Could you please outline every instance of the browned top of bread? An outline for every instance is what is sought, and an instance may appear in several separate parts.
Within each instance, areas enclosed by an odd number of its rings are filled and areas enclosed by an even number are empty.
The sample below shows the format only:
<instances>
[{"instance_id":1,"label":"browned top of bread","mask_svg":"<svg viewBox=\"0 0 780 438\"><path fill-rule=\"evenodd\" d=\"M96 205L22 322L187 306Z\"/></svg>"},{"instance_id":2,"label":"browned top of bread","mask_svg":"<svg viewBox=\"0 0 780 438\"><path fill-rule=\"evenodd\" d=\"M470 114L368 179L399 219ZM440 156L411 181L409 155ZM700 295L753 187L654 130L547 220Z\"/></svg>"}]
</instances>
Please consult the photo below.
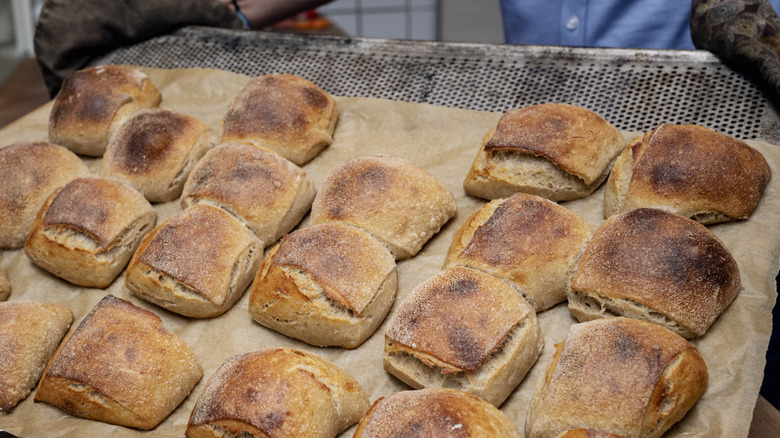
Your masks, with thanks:
<instances>
[{"instance_id":1,"label":"browned top of bread","mask_svg":"<svg viewBox=\"0 0 780 438\"><path fill-rule=\"evenodd\" d=\"M598 228L583 255L572 283L572 290L598 294L606 297L629 299L648 306L652 311L661 313L686 328L701 336L717 317L733 300L741 289L739 269L733 257L723 243L706 227L692 220L658 209L639 209L609 218Z\"/></svg>"},{"instance_id":2,"label":"browned top of bread","mask_svg":"<svg viewBox=\"0 0 780 438\"><path fill-rule=\"evenodd\" d=\"M419 353L422 361L427 355L442 363L436 363L452 371L475 371L501 344L509 332L533 310L511 287L493 276L468 268L451 268L440 272L416 287L405 299L391 319L385 334L386 339L404 346L413 352Z\"/></svg>"},{"instance_id":3,"label":"browned top of bread","mask_svg":"<svg viewBox=\"0 0 780 438\"><path fill-rule=\"evenodd\" d=\"M574 429L560 433L556 438L622 438L621 436L610 433L592 429Z\"/></svg>"},{"instance_id":4,"label":"browned top of bread","mask_svg":"<svg viewBox=\"0 0 780 438\"><path fill-rule=\"evenodd\" d=\"M377 400L361 420L354 434L354 438L405 437L456 438L461 437L466 438L521 437L520 433L512 421L497 408L480 398L465 392L452 389L428 388L414 391L401 391Z\"/></svg>"},{"instance_id":5,"label":"browned top of bread","mask_svg":"<svg viewBox=\"0 0 780 438\"><path fill-rule=\"evenodd\" d=\"M520 154L526 154L542 156L555 163L568 172L581 178L586 184L590 185L600 178L607 166L625 143L621 133L606 120L590 110L568 104L548 103L508 111L500 119L493 135L484 146L486 151L497 150L510 150Z\"/></svg>"},{"instance_id":6,"label":"browned top of bread","mask_svg":"<svg viewBox=\"0 0 780 438\"><path fill-rule=\"evenodd\" d=\"M0 247L17 248L22 246L35 216L42 204L53 190L78 177L89 175L89 170L82 160L72 152L61 146L44 142L19 142L0 149L0 191Z\"/></svg>"},{"instance_id":7,"label":"browned top of bread","mask_svg":"<svg viewBox=\"0 0 780 438\"><path fill-rule=\"evenodd\" d=\"M134 258L154 269L165 274L190 287L211 302L218 302L229 287L235 262L248 243L258 238L232 216L219 208L205 204L198 204L180 212L157 227L141 242Z\"/></svg>"},{"instance_id":8,"label":"browned top of bread","mask_svg":"<svg viewBox=\"0 0 780 438\"><path fill-rule=\"evenodd\" d=\"M114 179L89 177L75 179L52 194L53 198L43 214L41 224L46 229L62 228L75 230L86 234L96 241L100 249L105 249L119 237L136 218L154 211L152 207L140 193L125 183Z\"/></svg>"},{"instance_id":9,"label":"browned top of bread","mask_svg":"<svg viewBox=\"0 0 780 438\"><path fill-rule=\"evenodd\" d=\"M238 436L243 430L255 436L272 438L293 437L333 437L358 420L368 408L368 399L358 382L335 365L315 355L298 350L286 348L267 348L237 355L226 360L208 381L190 417L187 435L192 437L193 427L211 423L226 429L231 435Z\"/></svg>"},{"instance_id":10,"label":"browned top of bread","mask_svg":"<svg viewBox=\"0 0 780 438\"><path fill-rule=\"evenodd\" d=\"M274 265L298 269L313 277L327 297L360 315L373 298L382 283L395 268L395 261L384 246L366 233L353 227L337 223L326 223L298 230L285 236L282 240L273 260Z\"/></svg>"},{"instance_id":11,"label":"browned top of bread","mask_svg":"<svg viewBox=\"0 0 780 438\"><path fill-rule=\"evenodd\" d=\"M720 212L734 219L746 219L756 207L771 176L771 169L762 154L742 141L700 126L663 124L654 130L645 134L641 142L633 143L633 168L631 180L621 212L640 207L681 208L687 211L678 213L690 217L703 212Z\"/></svg>"},{"instance_id":12,"label":"browned top of bread","mask_svg":"<svg viewBox=\"0 0 780 438\"><path fill-rule=\"evenodd\" d=\"M11 290L11 287L1 267L0 270L0 301L6 300L10 294Z\"/></svg>"}]
</instances>

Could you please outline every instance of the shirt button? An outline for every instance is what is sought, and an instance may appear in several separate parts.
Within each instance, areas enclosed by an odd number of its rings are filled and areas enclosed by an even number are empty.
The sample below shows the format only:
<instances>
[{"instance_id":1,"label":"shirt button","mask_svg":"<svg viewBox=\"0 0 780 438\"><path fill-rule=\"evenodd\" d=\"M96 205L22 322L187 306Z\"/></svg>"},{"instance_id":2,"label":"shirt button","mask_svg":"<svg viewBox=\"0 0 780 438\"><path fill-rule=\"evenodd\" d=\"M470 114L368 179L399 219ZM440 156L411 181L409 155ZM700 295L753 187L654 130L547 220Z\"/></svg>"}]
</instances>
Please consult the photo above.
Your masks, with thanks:
<instances>
[{"instance_id":1,"label":"shirt button","mask_svg":"<svg viewBox=\"0 0 780 438\"><path fill-rule=\"evenodd\" d=\"M571 16L567 21L565 27L570 31L572 31L576 30L579 24L579 20L577 16Z\"/></svg>"}]
</instances>

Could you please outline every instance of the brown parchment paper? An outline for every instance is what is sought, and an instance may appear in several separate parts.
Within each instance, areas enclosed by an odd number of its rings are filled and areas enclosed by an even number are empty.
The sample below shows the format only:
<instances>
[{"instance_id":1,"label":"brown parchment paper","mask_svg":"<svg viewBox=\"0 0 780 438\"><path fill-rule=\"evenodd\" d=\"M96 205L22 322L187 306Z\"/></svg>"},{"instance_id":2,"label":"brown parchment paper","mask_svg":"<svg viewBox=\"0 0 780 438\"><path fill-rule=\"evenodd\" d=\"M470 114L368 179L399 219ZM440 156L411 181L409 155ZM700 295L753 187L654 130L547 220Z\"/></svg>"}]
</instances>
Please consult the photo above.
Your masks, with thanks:
<instances>
[{"instance_id":1,"label":"brown parchment paper","mask_svg":"<svg viewBox=\"0 0 780 438\"><path fill-rule=\"evenodd\" d=\"M0 415L0 428L19 436L183 436L189 415L208 378L225 359L236 354L263 347L286 346L307 350L334 362L358 379L372 401L408 387L382 370L384 322L369 340L355 350L313 347L260 326L248 315L248 293L220 318L201 320L182 317L134 297L125 287L123 274L107 289L78 288L35 267L20 249L0 252L0 264L13 287L9 300L37 300L69 305L75 317L71 331L102 297L110 293L158 314L166 327L194 348L205 374L188 398L154 430L145 432L72 417L45 403L33 403L33 393L8 414ZM774 175L755 213L746 221L710 226L732 252L740 267L744 290L701 339L694 340L709 368L710 382L706 392L689 413L666 436L747 436L761 381L771 326L771 310L776 298L775 277L779 267L780 241L780 148L757 142L748 142L766 156ZM397 296L391 314L415 286L440 271L450 241L465 219L487 201L467 196L461 185L486 131L498 121L499 114L366 98L338 98L340 117L332 145L304 167L318 189L330 169L347 158L378 153L405 158L427 169L457 196L458 214L412 258L398 263L399 282ZM232 98L251 78L214 69L163 70L137 67L148 74L163 94L162 106L197 117L217 129ZM545 338L545 348L538 362L500 409L523 431L530 399L536 384L551 360L554 343L564 340L574 320L564 302L538 315ZM17 141L46 140L50 102L0 131L0 147ZM588 198L561 204L595 224L602 223L603 187ZM177 201L155 205L159 223L182 209ZM100 159L85 159L93 172L99 171ZM354 426L339 436L352 437ZM299 226L308 226L308 216Z\"/></svg>"}]
</instances>

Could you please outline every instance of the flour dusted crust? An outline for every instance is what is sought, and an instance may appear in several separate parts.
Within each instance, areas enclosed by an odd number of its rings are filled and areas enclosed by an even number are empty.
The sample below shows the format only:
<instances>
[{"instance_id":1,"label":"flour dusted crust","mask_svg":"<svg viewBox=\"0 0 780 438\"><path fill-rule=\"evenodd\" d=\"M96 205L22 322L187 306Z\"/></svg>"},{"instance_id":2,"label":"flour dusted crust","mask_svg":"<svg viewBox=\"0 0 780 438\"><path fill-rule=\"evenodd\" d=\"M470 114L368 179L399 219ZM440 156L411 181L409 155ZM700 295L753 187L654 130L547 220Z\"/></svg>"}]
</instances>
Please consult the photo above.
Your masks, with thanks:
<instances>
[{"instance_id":1,"label":"flour dusted crust","mask_svg":"<svg viewBox=\"0 0 780 438\"><path fill-rule=\"evenodd\" d=\"M228 436L333 438L359 420L369 407L369 400L359 383L336 365L316 355L289 348L266 348L237 355L227 359L207 382L191 414L186 433L187 438L214 438Z\"/></svg>"},{"instance_id":2,"label":"flour dusted crust","mask_svg":"<svg viewBox=\"0 0 780 438\"><path fill-rule=\"evenodd\" d=\"M310 81L290 74L269 74L252 79L232 101L223 120L220 143L235 142L244 142L269 149L298 165L302 165L308 162L333 141L332 137L339 115L335 99Z\"/></svg>"},{"instance_id":3,"label":"flour dusted crust","mask_svg":"<svg viewBox=\"0 0 780 438\"><path fill-rule=\"evenodd\" d=\"M655 129L631 141L618 159L607 183L604 201L604 218L641 207L660 208L708 224L747 219L757 205L772 175L771 169L761 153L744 142L701 126L662 124Z\"/></svg>"},{"instance_id":4,"label":"flour dusted crust","mask_svg":"<svg viewBox=\"0 0 780 438\"><path fill-rule=\"evenodd\" d=\"M197 203L207 203L220 207L234 215L253 231L267 247L296 226L310 208L316 193L313 183L300 167L275 153L245 143L226 143L218 146L208 152L196 165L185 184L181 200L182 207L186 208Z\"/></svg>"},{"instance_id":5,"label":"flour dusted crust","mask_svg":"<svg viewBox=\"0 0 780 438\"><path fill-rule=\"evenodd\" d=\"M98 421L141 429L153 429L182 402L202 376L202 370L191 348L182 340L164 328L158 316L112 295L108 295L98 303L73 332L68 335L47 365L34 400L49 403L72 415Z\"/></svg>"},{"instance_id":6,"label":"flour dusted crust","mask_svg":"<svg viewBox=\"0 0 780 438\"><path fill-rule=\"evenodd\" d=\"M1 267L0 269L0 301L7 300L10 295L11 291L11 286L6 277Z\"/></svg>"},{"instance_id":7,"label":"flour dusted crust","mask_svg":"<svg viewBox=\"0 0 780 438\"><path fill-rule=\"evenodd\" d=\"M498 407L522 380L542 351L543 339L536 315L531 306L511 287L495 277L473 269L457 267L444 270L417 286L406 298L391 318L385 333L384 369L414 388L433 387L455 388L478 396Z\"/></svg>"},{"instance_id":8,"label":"flour dusted crust","mask_svg":"<svg viewBox=\"0 0 780 438\"><path fill-rule=\"evenodd\" d=\"M162 108L141 109L127 120L117 131L108 144L101 164L100 175L123 179L142 193L151 202L168 202L180 196L185 182L196 163L212 146L214 141L214 133L208 125L193 117Z\"/></svg>"},{"instance_id":9,"label":"flour dusted crust","mask_svg":"<svg viewBox=\"0 0 780 438\"><path fill-rule=\"evenodd\" d=\"M44 142L18 142L0 149L0 191L0 248L16 249L23 247L33 221L41 206L53 190L64 185L73 179L90 175L89 170L82 160L72 152L61 146Z\"/></svg>"},{"instance_id":10,"label":"flour dusted crust","mask_svg":"<svg viewBox=\"0 0 780 438\"><path fill-rule=\"evenodd\" d=\"M311 217L312 224L337 221L363 229L387 245L397 261L414 256L429 239L455 214L457 207L453 194L432 175L424 169L405 159L381 155L373 155L349 159L339 164L329 173L313 203Z\"/></svg>"},{"instance_id":11,"label":"flour dusted crust","mask_svg":"<svg viewBox=\"0 0 780 438\"><path fill-rule=\"evenodd\" d=\"M567 292L579 259L595 227L573 212L546 199L522 193L517 193L508 198L493 200L478 210L463 224L454 237L444 262L444 267L463 266L480 270L504 280L514 287L538 313L566 300Z\"/></svg>"},{"instance_id":12,"label":"flour dusted crust","mask_svg":"<svg viewBox=\"0 0 780 438\"><path fill-rule=\"evenodd\" d=\"M140 109L158 106L161 100L161 94L144 73L124 66L107 65L103 66L90 67L74 72L64 79L62 86L54 101L49 120L49 141L63 146L80 155L95 156L102 156L111 137L127 118Z\"/></svg>"},{"instance_id":13,"label":"flour dusted crust","mask_svg":"<svg viewBox=\"0 0 780 438\"><path fill-rule=\"evenodd\" d=\"M29 301L13 301L0 303L0 374L0 412L7 412L28 396L43 372L45 367L73 320L73 313L68 307L54 304Z\"/></svg>"},{"instance_id":14,"label":"flour dusted crust","mask_svg":"<svg viewBox=\"0 0 780 438\"><path fill-rule=\"evenodd\" d=\"M707 367L697 349L687 341L667 329L650 323L624 318L611 318L573 325L566 340L558 343L551 363L544 377L540 379L532 399L525 426L525 438L557 437L560 433L573 429L593 429L627 438L658 438L684 416L705 391L708 379Z\"/></svg>"},{"instance_id":15,"label":"flour dusted crust","mask_svg":"<svg viewBox=\"0 0 780 438\"><path fill-rule=\"evenodd\" d=\"M730 304L742 289L738 265L725 245L706 227L692 220L658 209L637 209L607 219L596 231L585 251L572 281L569 302L569 310L580 321L619 315L657 323L686 338L703 336L714 321Z\"/></svg>"},{"instance_id":16,"label":"flour dusted crust","mask_svg":"<svg viewBox=\"0 0 780 438\"><path fill-rule=\"evenodd\" d=\"M508 111L502 116L497 125L486 134L481 147L464 182L465 191L473 196L489 199L506 198L519 191L547 198L554 201L563 201L583 198L591 194L608 175L613 162L625 146L625 140L620 132L606 120L590 110L571 105L558 103L548 103Z\"/></svg>"},{"instance_id":17,"label":"flour dusted crust","mask_svg":"<svg viewBox=\"0 0 780 438\"><path fill-rule=\"evenodd\" d=\"M126 284L129 290L138 297L181 315L200 318L215 317L230 309L243 294L250 282L262 258L262 244L254 234L224 210L207 204L198 204L173 216L150 232L142 242L130 262L126 274Z\"/></svg>"},{"instance_id":18,"label":"flour dusted crust","mask_svg":"<svg viewBox=\"0 0 780 438\"><path fill-rule=\"evenodd\" d=\"M157 216L149 202L137 191L124 182L107 178L88 177L75 179L51 194L38 213L24 247L25 254L39 267L73 284L86 287L107 288L125 267L144 236L154 228Z\"/></svg>"}]
</instances>

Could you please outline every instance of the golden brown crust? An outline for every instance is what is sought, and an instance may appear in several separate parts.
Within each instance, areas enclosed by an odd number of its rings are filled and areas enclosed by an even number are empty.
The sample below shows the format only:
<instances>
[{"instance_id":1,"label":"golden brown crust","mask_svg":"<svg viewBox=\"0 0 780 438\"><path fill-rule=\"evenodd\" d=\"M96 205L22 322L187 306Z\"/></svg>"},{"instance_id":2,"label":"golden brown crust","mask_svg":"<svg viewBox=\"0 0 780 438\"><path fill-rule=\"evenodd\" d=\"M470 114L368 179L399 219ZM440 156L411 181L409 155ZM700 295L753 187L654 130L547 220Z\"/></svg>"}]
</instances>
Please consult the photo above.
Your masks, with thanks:
<instances>
[{"instance_id":1,"label":"golden brown crust","mask_svg":"<svg viewBox=\"0 0 780 438\"><path fill-rule=\"evenodd\" d=\"M78 154L101 157L112 134L125 118L139 109L157 106L161 99L160 93L144 73L122 66L107 65L87 68L77 71L66 77L52 107L49 123L49 141L64 146Z\"/></svg>"},{"instance_id":2,"label":"golden brown crust","mask_svg":"<svg viewBox=\"0 0 780 438\"><path fill-rule=\"evenodd\" d=\"M220 143L233 142L245 142L268 148L295 163L299 165L305 164L332 142L332 135L339 115L335 99L308 80L288 74L269 74L252 79L231 103L223 121Z\"/></svg>"},{"instance_id":3,"label":"golden brown crust","mask_svg":"<svg viewBox=\"0 0 780 438\"><path fill-rule=\"evenodd\" d=\"M706 366L694 346L672 332L654 324L623 318L614 318L573 325L566 341L556 344L557 350L545 376L534 394L526 423L525 432L527 438L554 437L564 431L577 428L591 428L627 437L659 437L672 423L664 424L657 428L647 429L645 419L649 415L660 423L663 417L681 418L705 390L708 378ZM660 394L667 399L666 403L661 399Z\"/></svg>"},{"instance_id":4,"label":"golden brown crust","mask_svg":"<svg viewBox=\"0 0 780 438\"><path fill-rule=\"evenodd\" d=\"M517 193L509 198L491 201L476 212L463 224L454 237L444 262L444 267L463 266L481 270L504 280L517 289L530 304L539 312L565 300L569 283L581 254L594 228L583 219L565 208L545 199L531 195Z\"/></svg>"},{"instance_id":5,"label":"golden brown crust","mask_svg":"<svg viewBox=\"0 0 780 438\"><path fill-rule=\"evenodd\" d=\"M0 301L6 301L10 295L11 291L11 286L6 277L1 267L0 270Z\"/></svg>"},{"instance_id":6,"label":"golden brown crust","mask_svg":"<svg viewBox=\"0 0 780 438\"><path fill-rule=\"evenodd\" d=\"M500 410L480 398L462 391L450 389L429 388L415 391L401 391L377 400L359 422L353 438L404 437L408 436L437 438L444 437L492 438L496 437L511 438L520 438L521 434L514 423Z\"/></svg>"},{"instance_id":7,"label":"golden brown crust","mask_svg":"<svg viewBox=\"0 0 780 438\"><path fill-rule=\"evenodd\" d=\"M609 219L598 228L583 255L571 286L573 291L613 299L628 299L646 306L652 311L662 314L697 336L702 336L713 322L735 298L741 289L739 269L733 257L723 243L707 227L688 219L659 209L638 209Z\"/></svg>"},{"instance_id":8,"label":"golden brown crust","mask_svg":"<svg viewBox=\"0 0 780 438\"><path fill-rule=\"evenodd\" d=\"M189 393L202 376L202 371L191 348L179 338L164 328L159 316L109 294L98 303L61 345L47 366L34 400L49 403L73 415L104 422L143 429L153 428L169 415Z\"/></svg>"},{"instance_id":9,"label":"golden brown crust","mask_svg":"<svg viewBox=\"0 0 780 438\"><path fill-rule=\"evenodd\" d=\"M633 149L633 163L631 181L619 211L623 212L642 207L653 207L666 209L690 218L705 217L704 223L710 223L747 218L756 207L771 177L771 169L762 154L742 141L700 126L663 124L644 136L642 142ZM708 220L712 214L720 215L714 219Z\"/></svg>"},{"instance_id":10,"label":"golden brown crust","mask_svg":"<svg viewBox=\"0 0 780 438\"><path fill-rule=\"evenodd\" d=\"M0 248L19 248L23 246L33 221L41 206L53 190L76 178L89 175L89 169L75 154L61 146L44 142L19 142L0 149L0 186Z\"/></svg>"},{"instance_id":11,"label":"golden brown crust","mask_svg":"<svg viewBox=\"0 0 780 438\"><path fill-rule=\"evenodd\" d=\"M28 396L42 374L47 362L54 352L73 320L72 311L67 307L54 304L28 301L13 301L0 303L0 374L0 411L7 412L19 402Z\"/></svg>"},{"instance_id":12,"label":"golden brown crust","mask_svg":"<svg viewBox=\"0 0 780 438\"><path fill-rule=\"evenodd\" d=\"M622 438L624 437L610 433L592 429L574 429L560 433L556 438Z\"/></svg>"},{"instance_id":13,"label":"golden brown crust","mask_svg":"<svg viewBox=\"0 0 780 438\"><path fill-rule=\"evenodd\" d=\"M368 398L358 382L337 366L315 355L290 348L267 348L237 355L226 360L208 381L192 412L186 432L188 438L221 436L225 433L237 436L243 432L259 437L276 438L298 437L327 438L334 437L359 420L369 406Z\"/></svg>"}]
</instances>

